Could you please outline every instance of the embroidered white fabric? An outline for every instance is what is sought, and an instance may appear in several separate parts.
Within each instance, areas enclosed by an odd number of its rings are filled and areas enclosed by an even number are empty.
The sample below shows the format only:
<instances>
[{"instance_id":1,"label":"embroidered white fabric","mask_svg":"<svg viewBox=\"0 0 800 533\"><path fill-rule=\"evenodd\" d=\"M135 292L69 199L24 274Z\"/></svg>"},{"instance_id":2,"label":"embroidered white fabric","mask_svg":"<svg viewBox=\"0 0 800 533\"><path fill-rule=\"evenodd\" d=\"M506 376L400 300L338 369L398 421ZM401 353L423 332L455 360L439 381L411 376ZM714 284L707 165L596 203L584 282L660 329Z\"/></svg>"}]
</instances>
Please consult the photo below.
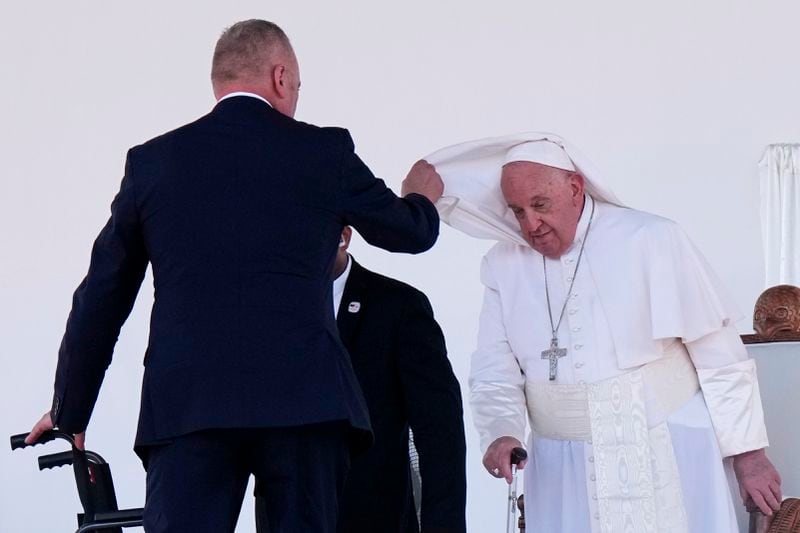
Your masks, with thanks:
<instances>
[{"instance_id":1,"label":"embroidered white fabric","mask_svg":"<svg viewBox=\"0 0 800 533\"><path fill-rule=\"evenodd\" d=\"M688 354L678 342L670 355L635 371L589 385L568 384L558 385L547 383L527 382L525 389L532 430L535 437L586 442L592 451L587 461L596 469L586 480L587 490L597 501L595 526L602 533L640 532L669 533L688 533L678 470L665 418L655 419L648 414L648 405L658 406L667 413L677 410L697 393L699 385ZM646 390L650 390L652 398L648 400Z\"/></svg>"},{"instance_id":2,"label":"embroidered white fabric","mask_svg":"<svg viewBox=\"0 0 800 533\"><path fill-rule=\"evenodd\" d=\"M530 528L538 533L601 533L599 496L595 489L597 452L594 445L584 441L551 439L531 436L528 441L529 461L524 471L524 489L526 509L526 520ZM730 468L729 463L723 463L702 393L697 393L689 402L667 418L659 429L651 428L649 438L657 446L664 446L668 435L675 461L689 533L738 533L733 503L726 473ZM657 463L651 470L659 472L664 468ZM653 479L657 485L662 478L660 474ZM662 508L670 509L666 503Z\"/></svg>"},{"instance_id":3,"label":"embroidered white fabric","mask_svg":"<svg viewBox=\"0 0 800 533\"><path fill-rule=\"evenodd\" d=\"M589 400L595 473L590 475L588 484L597 496L599 512L599 532L604 533L688 533L679 477L668 429L664 423L648 429L643 377L641 370L589 386Z\"/></svg>"}]
</instances>

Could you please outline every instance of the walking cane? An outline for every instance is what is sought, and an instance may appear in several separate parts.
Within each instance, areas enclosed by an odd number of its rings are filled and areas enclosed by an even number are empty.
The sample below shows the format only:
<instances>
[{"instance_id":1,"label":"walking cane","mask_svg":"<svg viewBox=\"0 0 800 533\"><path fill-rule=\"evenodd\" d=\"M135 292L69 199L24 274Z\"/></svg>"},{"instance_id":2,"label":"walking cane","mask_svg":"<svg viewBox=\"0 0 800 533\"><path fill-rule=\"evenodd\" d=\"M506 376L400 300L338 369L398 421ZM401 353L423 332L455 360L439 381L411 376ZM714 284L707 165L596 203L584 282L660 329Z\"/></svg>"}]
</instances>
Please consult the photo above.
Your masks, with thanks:
<instances>
[{"instance_id":1,"label":"walking cane","mask_svg":"<svg viewBox=\"0 0 800 533\"><path fill-rule=\"evenodd\" d=\"M511 457L511 463L512 481L509 485L508 490L508 498L507 505L508 509L506 533L514 533L517 526L516 514L517 510L517 468L519 463L527 459L527 453L523 448L517 447L512 450Z\"/></svg>"},{"instance_id":2,"label":"walking cane","mask_svg":"<svg viewBox=\"0 0 800 533\"><path fill-rule=\"evenodd\" d=\"M763 514L750 497L749 496L745 504L746 509L749 514L749 526L748 533L766 533L770 528L772 517L769 517Z\"/></svg>"}]
</instances>

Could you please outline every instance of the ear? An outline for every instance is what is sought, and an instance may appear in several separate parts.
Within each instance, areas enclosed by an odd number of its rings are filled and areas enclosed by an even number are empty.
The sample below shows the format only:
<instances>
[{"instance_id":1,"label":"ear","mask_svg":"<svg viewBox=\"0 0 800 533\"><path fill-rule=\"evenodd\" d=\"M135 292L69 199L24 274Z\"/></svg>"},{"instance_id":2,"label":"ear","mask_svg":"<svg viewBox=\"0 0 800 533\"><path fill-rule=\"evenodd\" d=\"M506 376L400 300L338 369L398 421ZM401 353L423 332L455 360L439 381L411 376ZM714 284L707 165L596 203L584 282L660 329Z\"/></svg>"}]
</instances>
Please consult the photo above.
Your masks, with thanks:
<instances>
[{"instance_id":1,"label":"ear","mask_svg":"<svg viewBox=\"0 0 800 533\"><path fill-rule=\"evenodd\" d=\"M585 190L585 179L583 175L575 171L570 177L570 185L573 196L573 198L578 199L582 198Z\"/></svg>"},{"instance_id":2,"label":"ear","mask_svg":"<svg viewBox=\"0 0 800 533\"><path fill-rule=\"evenodd\" d=\"M346 251L349 247L351 241L352 235L352 228L349 226L344 226L341 237L341 241L344 244L340 244L341 249L342 248Z\"/></svg>"},{"instance_id":3,"label":"ear","mask_svg":"<svg viewBox=\"0 0 800 533\"><path fill-rule=\"evenodd\" d=\"M286 78L286 66L278 64L274 67L272 73L272 81L275 92L281 99L286 98L289 92L288 81Z\"/></svg>"}]
</instances>

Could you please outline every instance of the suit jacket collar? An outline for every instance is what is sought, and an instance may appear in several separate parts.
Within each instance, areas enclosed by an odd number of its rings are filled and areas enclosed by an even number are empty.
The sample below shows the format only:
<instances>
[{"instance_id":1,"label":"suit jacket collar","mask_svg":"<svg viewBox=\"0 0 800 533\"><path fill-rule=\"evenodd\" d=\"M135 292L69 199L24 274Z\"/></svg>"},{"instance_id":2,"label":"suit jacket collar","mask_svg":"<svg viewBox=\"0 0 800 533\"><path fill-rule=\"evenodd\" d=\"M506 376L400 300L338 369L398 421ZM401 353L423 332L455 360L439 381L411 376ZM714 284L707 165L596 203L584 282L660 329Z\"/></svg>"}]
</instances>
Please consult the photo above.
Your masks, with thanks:
<instances>
[{"instance_id":1,"label":"suit jacket collar","mask_svg":"<svg viewBox=\"0 0 800 533\"><path fill-rule=\"evenodd\" d=\"M243 95L238 95L218 101L212 111L212 114L222 116L229 119L235 120L240 119L249 120L278 119L283 116L269 104L259 99Z\"/></svg>"},{"instance_id":2,"label":"suit jacket collar","mask_svg":"<svg viewBox=\"0 0 800 533\"><path fill-rule=\"evenodd\" d=\"M340 338L345 346L349 346L360 324L364 306L368 298L367 277L368 271L364 268L351 256L351 269L344 290L340 304L337 317L337 322Z\"/></svg>"},{"instance_id":3,"label":"suit jacket collar","mask_svg":"<svg viewBox=\"0 0 800 533\"><path fill-rule=\"evenodd\" d=\"M274 107L268 101L267 99L260 95L251 92L243 91L236 91L227 94L219 98L218 102L231 98L240 96L244 96L254 98L270 105L270 107Z\"/></svg>"}]
</instances>

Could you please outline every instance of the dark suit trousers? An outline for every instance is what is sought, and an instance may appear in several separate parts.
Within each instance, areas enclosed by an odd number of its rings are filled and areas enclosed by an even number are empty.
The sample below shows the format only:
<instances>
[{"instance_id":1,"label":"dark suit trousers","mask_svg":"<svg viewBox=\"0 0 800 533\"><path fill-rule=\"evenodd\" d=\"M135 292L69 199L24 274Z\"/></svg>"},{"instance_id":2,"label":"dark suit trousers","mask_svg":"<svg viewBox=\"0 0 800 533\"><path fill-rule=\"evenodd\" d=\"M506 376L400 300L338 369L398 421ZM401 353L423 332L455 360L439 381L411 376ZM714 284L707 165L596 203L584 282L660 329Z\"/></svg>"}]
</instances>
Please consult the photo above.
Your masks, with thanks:
<instances>
[{"instance_id":1,"label":"dark suit trousers","mask_svg":"<svg viewBox=\"0 0 800 533\"><path fill-rule=\"evenodd\" d=\"M200 431L173 439L167 444L150 447L147 451L147 491L144 515L144 528L147 533L226 533L234 531L250 474L256 475L263 498L263 532L282 533L335 532L338 513L338 501L349 465L348 431L346 424L337 422L285 428L227 429Z\"/></svg>"}]
</instances>

